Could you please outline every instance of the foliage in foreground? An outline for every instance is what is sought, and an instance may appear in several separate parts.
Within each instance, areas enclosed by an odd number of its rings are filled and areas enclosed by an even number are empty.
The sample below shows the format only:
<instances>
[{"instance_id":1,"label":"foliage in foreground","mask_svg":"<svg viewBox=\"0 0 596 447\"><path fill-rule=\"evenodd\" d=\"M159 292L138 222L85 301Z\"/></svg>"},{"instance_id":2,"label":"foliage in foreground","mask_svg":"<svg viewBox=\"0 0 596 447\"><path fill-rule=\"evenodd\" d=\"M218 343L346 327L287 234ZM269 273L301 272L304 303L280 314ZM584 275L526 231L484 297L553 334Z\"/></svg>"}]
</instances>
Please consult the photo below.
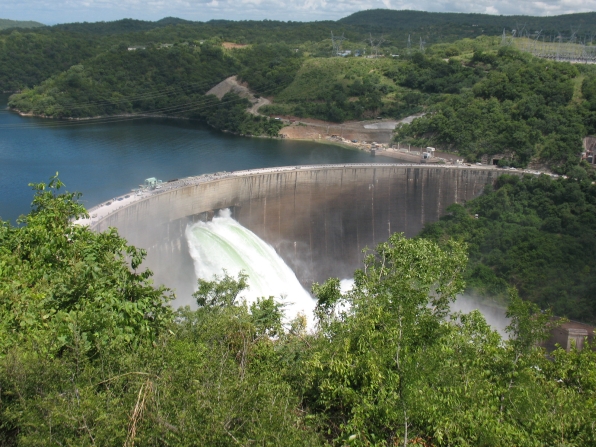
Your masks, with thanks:
<instances>
[{"instance_id":1,"label":"foliage in foreground","mask_svg":"<svg viewBox=\"0 0 596 447\"><path fill-rule=\"evenodd\" d=\"M320 445L387 446L419 444L430 446L486 446L592 445L596 440L593 422L596 418L596 354L589 349L567 353L559 349L549 359L535 343L545 336L550 316L511 292L508 342L489 328L480 314L450 315L449 304L464 287L462 275L466 265L466 246L455 241L439 245L427 239L408 240L396 233L366 258L362 269L356 272L354 290L342 295L337 278L312 288L318 299L316 328L306 333L303 318L283 324L283 304L268 296L248 306L241 298L246 278L226 275L198 283L196 310L168 311L166 290L149 287L150 272L136 273L143 253L126 245L114 230L100 235L70 224L69 219L84 212L72 194L54 195L57 179L49 185L36 185L34 208L24 226L15 228L3 223L0 258L0 306L2 329L0 360L0 444L9 446L50 445L142 445L147 446Z\"/></svg>"},{"instance_id":2,"label":"foliage in foreground","mask_svg":"<svg viewBox=\"0 0 596 447\"><path fill-rule=\"evenodd\" d=\"M0 235L0 348L2 352L21 346L31 346L40 353L54 357L74 349L93 353L107 346L129 344L133 345L141 339L154 340L171 317L171 313L165 305L169 299L168 291L162 287L155 288L150 280L152 273L148 270L138 270L145 256L145 251L131 246L112 229L103 233L94 233L83 227L73 225L70 220L86 214L85 210L76 200L79 195L71 193L56 194L63 184L55 177L47 184L31 185L35 192L31 213L20 220L21 226L13 227L7 222L1 222Z\"/></svg>"}]
</instances>

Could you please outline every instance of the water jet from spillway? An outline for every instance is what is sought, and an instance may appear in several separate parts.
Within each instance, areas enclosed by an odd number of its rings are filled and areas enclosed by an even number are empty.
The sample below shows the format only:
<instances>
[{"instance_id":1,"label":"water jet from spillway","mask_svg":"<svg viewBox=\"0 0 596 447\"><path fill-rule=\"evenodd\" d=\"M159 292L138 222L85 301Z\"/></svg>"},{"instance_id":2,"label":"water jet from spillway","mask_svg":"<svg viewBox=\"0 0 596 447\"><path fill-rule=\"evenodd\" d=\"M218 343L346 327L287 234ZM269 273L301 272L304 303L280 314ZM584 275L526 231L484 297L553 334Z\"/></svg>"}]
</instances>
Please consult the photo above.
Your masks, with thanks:
<instances>
[{"instance_id":1,"label":"water jet from spillway","mask_svg":"<svg viewBox=\"0 0 596 447\"><path fill-rule=\"evenodd\" d=\"M248 275L248 288L241 295L249 304L255 302L257 298L273 296L278 301L282 300L286 305L285 309L286 321L291 320L299 314L305 315L310 327L312 326L315 301L299 282L294 273L272 247L232 218L229 209L224 209L209 222L200 222L187 226L186 233L190 254L194 262L195 271L198 278L210 280L216 275L221 275L224 269L231 275L235 277L242 271Z\"/></svg>"}]
</instances>

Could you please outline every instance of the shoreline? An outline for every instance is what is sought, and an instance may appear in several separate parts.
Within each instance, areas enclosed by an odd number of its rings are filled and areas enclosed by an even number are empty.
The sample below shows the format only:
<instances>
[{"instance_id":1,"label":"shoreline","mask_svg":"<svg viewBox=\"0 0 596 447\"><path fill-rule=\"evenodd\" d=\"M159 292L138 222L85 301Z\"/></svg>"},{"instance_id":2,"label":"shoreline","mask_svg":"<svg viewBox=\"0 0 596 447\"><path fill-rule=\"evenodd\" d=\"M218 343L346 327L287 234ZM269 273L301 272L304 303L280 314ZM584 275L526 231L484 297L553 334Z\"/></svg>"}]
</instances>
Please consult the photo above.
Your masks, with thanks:
<instances>
[{"instance_id":1,"label":"shoreline","mask_svg":"<svg viewBox=\"0 0 596 447\"><path fill-rule=\"evenodd\" d=\"M99 115L99 116L79 118L67 117L56 117L31 113L27 113L7 106L6 110L16 113L21 117L46 119L60 121L80 121L82 122L96 120L114 118L153 118L191 121L204 124L208 126L212 129L222 133L225 133L241 137L254 138L259 138L285 140L298 141L313 142L341 147L346 149L355 150L361 150L348 144L337 141L325 139L294 138L279 135L275 137L264 135L249 135L232 132L224 129L217 128L211 125L206 121L185 117L180 117L168 115L140 114Z\"/></svg>"},{"instance_id":2,"label":"shoreline","mask_svg":"<svg viewBox=\"0 0 596 447\"><path fill-rule=\"evenodd\" d=\"M90 117L84 117L80 118L72 117L61 117L47 116L47 115L23 112L18 109L14 109L7 106L6 110L17 113L20 117L28 117L62 121L87 121L99 119L120 118L133 118L137 117L142 118L165 118L179 120L192 120L191 118L183 117L177 117L169 115L141 114L135 114L133 113L129 114L107 115L102 115Z\"/></svg>"},{"instance_id":3,"label":"shoreline","mask_svg":"<svg viewBox=\"0 0 596 447\"><path fill-rule=\"evenodd\" d=\"M281 133L284 128L290 127L293 123L287 123L276 137L265 135L249 135L232 132L224 129L219 129L211 125L206 121L185 117L167 115L145 114L134 114L102 115L93 117L77 118L60 118L49 116L23 112L17 109L9 108L7 105L6 110L10 112L14 112L23 117L28 117L70 122L74 121L83 122L102 119L117 118L149 118L168 119L175 120L190 121L204 124L215 131L241 137L285 140L294 141L312 142L325 145L330 145L353 151L368 152L372 149L377 149L376 154L370 156L378 156L396 160L398 162L409 164L410 163L419 163L435 165L448 164L454 163L439 156L433 160L425 161L420 158L420 155L415 152L401 153L402 151L391 149L388 144L381 144L377 145L363 141L356 143L342 141L344 138L337 138L337 135L327 135L323 138L302 138L289 136ZM449 153L451 159L459 155ZM541 171L547 174L553 174L548 171ZM529 167L525 169L533 169Z\"/></svg>"},{"instance_id":4,"label":"shoreline","mask_svg":"<svg viewBox=\"0 0 596 447\"><path fill-rule=\"evenodd\" d=\"M284 120L285 125L275 137L264 135L249 135L232 132L224 129L220 129L213 126L206 121L185 117L166 115L146 114L148 113L138 114L102 115L93 117L77 118L68 117L62 118L23 112L17 109L13 109L6 106L7 110L18 114L23 117L29 117L71 122L76 121L81 122L104 119L115 118L153 118L177 120L197 122L208 126L215 131L240 137L272 139L295 141L311 142L339 147L349 150L371 153L372 156L379 156L396 160L403 163L441 164L449 161L440 157L435 160L423 161L420 154L415 151L406 153L391 148L391 143L385 144L370 143L363 141L356 143L349 142L342 138L335 135L326 135L322 138L320 133L318 138L302 138L281 133L284 128L292 127L292 123L289 123ZM372 154L371 149L377 149L376 154ZM457 157L457 154L450 154L450 158ZM376 125L377 121L371 120L371 124ZM336 124L342 127L345 123ZM330 127L333 124L328 123Z\"/></svg>"}]
</instances>

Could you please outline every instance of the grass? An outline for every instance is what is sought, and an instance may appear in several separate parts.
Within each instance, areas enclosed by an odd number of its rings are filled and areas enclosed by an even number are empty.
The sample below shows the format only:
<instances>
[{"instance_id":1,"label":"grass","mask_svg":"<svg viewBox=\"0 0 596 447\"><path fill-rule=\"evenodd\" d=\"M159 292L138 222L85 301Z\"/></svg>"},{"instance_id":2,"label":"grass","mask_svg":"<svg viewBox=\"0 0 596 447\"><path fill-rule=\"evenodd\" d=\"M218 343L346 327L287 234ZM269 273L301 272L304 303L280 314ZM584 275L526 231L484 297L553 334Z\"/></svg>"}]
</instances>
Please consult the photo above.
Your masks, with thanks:
<instances>
[{"instance_id":1,"label":"grass","mask_svg":"<svg viewBox=\"0 0 596 447\"><path fill-rule=\"evenodd\" d=\"M496 53L500 45L500 37L490 36L480 36L474 39L466 38L451 43L435 44L427 49L426 54L444 58L459 60L463 62L468 62L473 56L474 52L481 50L486 53Z\"/></svg>"},{"instance_id":2,"label":"grass","mask_svg":"<svg viewBox=\"0 0 596 447\"><path fill-rule=\"evenodd\" d=\"M394 85L393 81L383 76L384 72L393 65L393 60L386 58L370 59L350 57L344 58L318 58L306 59L292 83L276 97L276 102L290 102L310 100L315 101L323 97L327 91L337 83L348 85L356 80L372 74L379 74L382 83Z\"/></svg>"},{"instance_id":3,"label":"grass","mask_svg":"<svg viewBox=\"0 0 596 447\"><path fill-rule=\"evenodd\" d=\"M582 86L583 82L585 78L585 75L580 75L572 80L573 84L573 94L572 101L576 103L580 103L583 101Z\"/></svg>"}]
</instances>

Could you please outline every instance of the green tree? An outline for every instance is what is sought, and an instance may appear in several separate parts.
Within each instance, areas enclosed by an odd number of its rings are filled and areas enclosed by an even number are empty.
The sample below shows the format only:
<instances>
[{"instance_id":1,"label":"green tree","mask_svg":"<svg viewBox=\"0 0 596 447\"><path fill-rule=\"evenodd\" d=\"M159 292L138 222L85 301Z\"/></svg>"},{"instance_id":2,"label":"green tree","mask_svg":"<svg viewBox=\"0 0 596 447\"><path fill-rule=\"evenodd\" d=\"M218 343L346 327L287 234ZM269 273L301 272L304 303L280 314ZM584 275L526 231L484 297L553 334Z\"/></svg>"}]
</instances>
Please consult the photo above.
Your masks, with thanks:
<instances>
[{"instance_id":1,"label":"green tree","mask_svg":"<svg viewBox=\"0 0 596 447\"><path fill-rule=\"evenodd\" d=\"M340 298L337 281L313 286L313 291L320 298L319 315L341 304L346 309L335 316L320 320L322 341L319 351L310 362L313 372L312 385L317 391L316 404L329 419L329 425L337 427L333 433L334 439L361 445L375 444L383 440L393 444L402 438L405 447L411 436L420 434L412 416L413 408L419 397L416 391L420 378L418 371L420 363L424 361L425 351L440 340L443 329L442 323L448 312L449 304L463 288L461 276L466 261L465 248L462 244L450 243L443 249L431 242L424 240L409 240L398 234L393 234L387 242L378 245L375 253L366 257L363 270L356 271L354 290Z\"/></svg>"},{"instance_id":2,"label":"green tree","mask_svg":"<svg viewBox=\"0 0 596 447\"><path fill-rule=\"evenodd\" d=\"M71 348L76 343L82 343L85 350L93 352L99 345L134 344L142 337L156 338L170 318L169 293L164 287L154 288L150 280L151 270L138 270L145 256L145 251L128 245L113 229L101 234L90 232L87 228L74 224L73 220L86 215L85 209L77 201L79 194L58 192L64 186L55 175L48 184L31 184L35 193L31 214L19 220L20 226L13 227L3 221L0 228L0 355L12 347L25 343L39 343L39 348L55 354Z\"/></svg>"},{"instance_id":3,"label":"green tree","mask_svg":"<svg viewBox=\"0 0 596 447\"><path fill-rule=\"evenodd\" d=\"M198 279L198 290L193 295L200 307L215 308L231 307L240 304L236 302L239 294L248 287L247 280L248 278L246 274L240 273L237 279L231 276L224 270L222 278L216 275L210 280Z\"/></svg>"}]
</instances>

